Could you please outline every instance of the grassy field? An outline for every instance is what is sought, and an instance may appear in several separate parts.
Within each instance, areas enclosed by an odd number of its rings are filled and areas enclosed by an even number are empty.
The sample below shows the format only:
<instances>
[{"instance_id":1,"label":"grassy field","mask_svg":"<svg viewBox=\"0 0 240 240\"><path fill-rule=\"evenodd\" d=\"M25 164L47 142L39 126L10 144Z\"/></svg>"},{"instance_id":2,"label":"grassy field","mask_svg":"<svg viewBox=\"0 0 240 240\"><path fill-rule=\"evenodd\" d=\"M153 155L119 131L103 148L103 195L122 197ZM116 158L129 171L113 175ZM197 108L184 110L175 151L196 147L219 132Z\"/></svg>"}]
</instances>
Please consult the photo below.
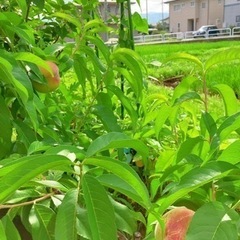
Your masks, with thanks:
<instances>
[{"instance_id":1,"label":"grassy field","mask_svg":"<svg viewBox=\"0 0 240 240\"><path fill-rule=\"evenodd\" d=\"M196 73L195 65L191 64L185 61L177 61L162 65L161 64L165 59L173 54L182 52L187 53L199 58L203 62L216 52L229 48L235 47L239 47L240 51L240 41L230 40L232 41L227 41L209 42L205 41L201 42L181 43L167 44L141 45L136 46L136 50L142 57L147 64L148 65L149 75L155 78L160 83L167 79L171 79L180 76L181 78ZM214 71L210 71L207 76L207 82L210 89L212 88L212 86L218 83L225 83L231 86L238 95L240 95L240 62L229 63L225 63L221 66L215 68Z\"/></svg>"}]
</instances>

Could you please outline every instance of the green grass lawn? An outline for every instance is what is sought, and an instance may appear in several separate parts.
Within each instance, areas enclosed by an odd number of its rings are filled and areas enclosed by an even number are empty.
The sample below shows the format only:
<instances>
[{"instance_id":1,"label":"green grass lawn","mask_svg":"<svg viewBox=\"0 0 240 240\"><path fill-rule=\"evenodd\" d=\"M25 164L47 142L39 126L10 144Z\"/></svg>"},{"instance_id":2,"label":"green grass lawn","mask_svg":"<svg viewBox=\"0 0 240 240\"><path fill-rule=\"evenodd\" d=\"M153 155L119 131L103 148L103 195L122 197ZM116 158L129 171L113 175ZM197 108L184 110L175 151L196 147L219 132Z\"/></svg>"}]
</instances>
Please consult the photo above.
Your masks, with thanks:
<instances>
[{"instance_id":1,"label":"green grass lawn","mask_svg":"<svg viewBox=\"0 0 240 240\"><path fill-rule=\"evenodd\" d=\"M207 42L199 42L166 44L140 45L136 46L136 50L142 57L148 66L148 71L149 75L153 77L161 83L163 81L178 76L184 77L196 72L195 65L186 61L176 61L165 64L162 64L168 57L176 53L187 53L192 55L198 58L203 62L216 52L229 48L236 47L240 47L240 41L231 40L229 41ZM208 87L211 89L213 85L219 83L223 83L227 84L233 88L237 95L240 95L240 70L239 72L240 64L238 61L229 63L225 63L222 65L217 67L212 71L208 72L207 79Z\"/></svg>"}]
</instances>

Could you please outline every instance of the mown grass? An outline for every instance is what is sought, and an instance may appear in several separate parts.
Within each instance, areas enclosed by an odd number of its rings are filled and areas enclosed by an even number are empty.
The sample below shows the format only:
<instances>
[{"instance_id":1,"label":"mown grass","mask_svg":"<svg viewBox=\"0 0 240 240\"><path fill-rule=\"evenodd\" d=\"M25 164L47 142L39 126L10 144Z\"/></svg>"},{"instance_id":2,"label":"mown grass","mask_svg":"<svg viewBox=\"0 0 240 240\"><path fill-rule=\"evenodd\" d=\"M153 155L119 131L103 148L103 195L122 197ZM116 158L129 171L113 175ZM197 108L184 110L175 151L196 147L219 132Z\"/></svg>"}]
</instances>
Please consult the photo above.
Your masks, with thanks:
<instances>
[{"instance_id":1,"label":"mown grass","mask_svg":"<svg viewBox=\"0 0 240 240\"><path fill-rule=\"evenodd\" d=\"M161 65L164 61L166 59L173 54L178 53L187 53L199 58L203 62L218 51L234 47L240 47L240 41L231 40L229 41L225 41L209 42L205 41L201 42L181 43L167 44L141 45L136 46L136 50L142 57L148 66L149 75L157 79L160 83L165 80L173 77L180 76L184 77L197 72L195 64L184 61L176 61ZM208 73L207 78L207 82L210 90L214 85L219 83L223 83L227 84L233 88L236 94L240 96L240 62L236 62L232 63L225 63L218 67Z\"/></svg>"}]
</instances>

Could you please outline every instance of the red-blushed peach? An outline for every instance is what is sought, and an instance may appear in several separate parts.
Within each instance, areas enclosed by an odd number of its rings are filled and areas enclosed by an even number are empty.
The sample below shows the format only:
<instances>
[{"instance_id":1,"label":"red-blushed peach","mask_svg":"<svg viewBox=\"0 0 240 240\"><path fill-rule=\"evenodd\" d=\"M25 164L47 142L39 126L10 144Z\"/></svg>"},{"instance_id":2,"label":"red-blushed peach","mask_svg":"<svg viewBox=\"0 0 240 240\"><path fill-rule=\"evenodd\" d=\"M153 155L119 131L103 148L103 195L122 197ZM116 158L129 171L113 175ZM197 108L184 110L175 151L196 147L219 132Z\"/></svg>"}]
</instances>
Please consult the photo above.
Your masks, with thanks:
<instances>
[{"instance_id":1,"label":"red-blushed peach","mask_svg":"<svg viewBox=\"0 0 240 240\"><path fill-rule=\"evenodd\" d=\"M46 83L41 83L34 81L32 81L33 86L35 90L42 93L46 93L51 92L55 90L59 87L60 81L59 69L57 65L54 62L48 61L45 62L48 64L52 71L52 73L45 69L46 68L39 67L40 72L41 72L44 77L46 81Z\"/></svg>"},{"instance_id":2,"label":"red-blushed peach","mask_svg":"<svg viewBox=\"0 0 240 240\"><path fill-rule=\"evenodd\" d=\"M158 240L185 240L186 233L192 218L195 212L185 207L177 207L173 209L164 214L163 217L165 225L165 230L164 232L159 223L156 224L155 229L155 239Z\"/></svg>"}]
</instances>

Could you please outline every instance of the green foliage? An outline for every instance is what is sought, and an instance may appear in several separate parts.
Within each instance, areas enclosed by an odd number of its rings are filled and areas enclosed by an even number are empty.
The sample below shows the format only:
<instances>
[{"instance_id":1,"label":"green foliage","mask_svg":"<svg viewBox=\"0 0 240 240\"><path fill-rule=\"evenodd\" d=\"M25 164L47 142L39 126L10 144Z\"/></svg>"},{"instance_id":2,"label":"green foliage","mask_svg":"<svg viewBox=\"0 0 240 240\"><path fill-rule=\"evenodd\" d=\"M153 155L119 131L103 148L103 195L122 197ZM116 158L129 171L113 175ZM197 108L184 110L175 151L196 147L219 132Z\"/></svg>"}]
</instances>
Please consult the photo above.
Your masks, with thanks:
<instances>
[{"instance_id":1,"label":"green foliage","mask_svg":"<svg viewBox=\"0 0 240 240\"><path fill-rule=\"evenodd\" d=\"M239 239L239 158L238 154L240 121L239 104L232 88L224 84L217 84L213 86L221 99L224 111L218 116L211 113L207 81L210 74L225 63L233 62L238 65L239 53L236 49L228 49L203 60L188 53L179 53L165 59L160 67L165 68L169 63L185 61L195 66L195 72L184 79L174 90L167 94L158 91L151 93L147 87L148 70L144 61L134 49L132 34L133 28L146 32L146 23L136 13L131 20L130 1L116 1L122 11L118 22L120 29L112 29L102 20L98 10L99 1L93 0L89 1L77 0L67 3L61 0L53 1L40 1L10 0L0 6L0 122L0 239L61 239L99 239L103 240L116 239L121 236L132 240L137 232L147 239L154 239L153 232L154 223L158 221L163 224L161 216L171 206L186 206L196 211L186 239L219 239L218 234L225 230L228 239ZM49 70L45 60L55 61L59 67L61 78L61 85L55 92L44 94L36 92L31 81L45 82L39 70L39 66ZM119 35L119 43L110 49L102 39L102 35L114 31ZM200 81L203 91L193 91L191 86ZM203 220L207 211L212 213L207 222ZM200 226L210 229L202 234Z\"/></svg>"}]
</instances>

